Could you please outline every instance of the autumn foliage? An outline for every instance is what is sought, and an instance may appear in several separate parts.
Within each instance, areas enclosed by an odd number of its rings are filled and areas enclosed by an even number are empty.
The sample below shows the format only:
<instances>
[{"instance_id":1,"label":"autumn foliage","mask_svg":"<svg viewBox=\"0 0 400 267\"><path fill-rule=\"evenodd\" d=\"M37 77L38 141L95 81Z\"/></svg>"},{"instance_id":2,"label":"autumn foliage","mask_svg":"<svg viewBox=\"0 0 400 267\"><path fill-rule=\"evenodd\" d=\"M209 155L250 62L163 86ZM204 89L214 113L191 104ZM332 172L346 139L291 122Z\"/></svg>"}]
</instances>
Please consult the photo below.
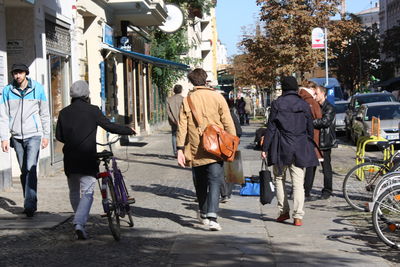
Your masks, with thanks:
<instances>
[{"instance_id":1,"label":"autumn foliage","mask_svg":"<svg viewBox=\"0 0 400 267\"><path fill-rule=\"evenodd\" d=\"M360 25L357 21L343 19L339 20L330 20L334 15L338 13L338 8L341 0L274 0L257 0L257 3L260 7L260 19L263 26L261 30L257 31L251 36L247 35L243 37L241 44L245 52L244 61L250 64L247 67L243 66L239 67L252 73L249 77L256 80L258 84L271 85L275 84L276 77L283 74L290 75L296 72L301 76L317 67L317 63L324 62L324 50L313 50L311 47L311 32L314 27L328 28L328 41L329 55L331 58L335 57L330 48L334 46L336 52L347 46L346 40L349 39L361 29Z\"/></svg>"}]
</instances>

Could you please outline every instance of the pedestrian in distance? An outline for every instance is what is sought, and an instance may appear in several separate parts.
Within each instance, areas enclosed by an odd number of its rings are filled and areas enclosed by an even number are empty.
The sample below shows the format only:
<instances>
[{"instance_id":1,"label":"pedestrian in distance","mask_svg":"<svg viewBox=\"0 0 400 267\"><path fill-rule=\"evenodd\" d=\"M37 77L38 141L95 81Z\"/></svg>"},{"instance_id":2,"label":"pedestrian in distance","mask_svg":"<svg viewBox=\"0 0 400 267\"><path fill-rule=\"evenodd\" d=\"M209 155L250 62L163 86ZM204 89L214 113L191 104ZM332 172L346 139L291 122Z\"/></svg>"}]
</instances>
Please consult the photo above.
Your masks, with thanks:
<instances>
[{"instance_id":1,"label":"pedestrian in distance","mask_svg":"<svg viewBox=\"0 0 400 267\"><path fill-rule=\"evenodd\" d=\"M201 223L208 226L210 231L218 231L222 229L220 225L217 221L217 215L219 204L220 187L224 179L223 161L218 157L205 151L200 141L202 133L208 124L213 124L223 129L232 135L236 134L234 124L226 101L222 95L210 88L206 87L207 74L202 68L198 68L188 73L188 78L194 87L189 96L195 112L202 118L202 125L198 125L198 123L194 117L187 97L183 100L183 104L180 111L178 131L177 134L178 163L180 167L191 166L193 170L195 178L195 188L199 206L198 218Z\"/></svg>"},{"instance_id":2,"label":"pedestrian in distance","mask_svg":"<svg viewBox=\"0 0 400 267\"><path fill-rule=\"evenodd\" d=\"M48 146L50 133L50 123L49 104L43 86L39 83L28 77L29 73L29 68L24 64L14 64L11 68L11 73L13 80L10 84L5 87L0 95L0 135L2 151L9 152L10 147L14 147L21 172L20 179L24 196L24 212L27 217L32 217L37 209L37 170L40 148L44 149Z\"/></svg>"},{"instance_id":3,"label":"pedestrian in distance","mask_svg":"<svg viewBox=\"0 0 400 267\"><path fill-rule=\"evenodd\" d=\"M239 115L240 125L244 125L245 121L245 116L246 112L245 109L246 103L243 96L237 101L236 105L237 104L236 108Z\"/></svg>"},{"instance_id":4,"label":"pedestrian in distance","mask_svg":"<svg viewBox=\"0 0 400 267\"><path fill-rule=\"evenodd\" d=\"M333 105L328 102L327 97L327 89L322 86L318 86L315 91L316 93L316 100L320 105L322 109L322 118L313 120L314 129L320 129L320 140L319 147L323 153L323 159L322 166L324 178L324 185L322 191L321 198L325 199L329 199L332 195L333 191L332 180L333 176L332 172L331 159L331 152L332 148L337 147L337 143L335 129L335 117L336 113Z\"/></svg>"},{"instance_id":5,"label":"pedestrian in distance","mask_svg":"<svg viewBox=\"0 0 400 267\"><path fill-rule=\"evenodd\" d=\"M290 209L287 194L285 190L286 172L288 170L292 180L293 188L293 211L292 215L294 219L293 224L301 227L304 214L304 168L318 166L318 161L314 149L314 145L312 141L313 135L313 121L309 105L297 94L298 86L296 79L290 76L285 76L281 78L282 95L277 99L271 103L271 111L264 138L263 150L261 155L263 159L268 159L268 165L273 165L273 170L276 188L276 194L278 203L279 215L276 221L281 222L290 219Z\"/></svg>"},{"instance_id":6,"label":"pedestrian in distance","mask_svg":"<svg viewBox=\"0 0 400 267\"><path fill-rule=\"evenodd\" d=\"M243 100L244 100L245 104L244 111L244 123L246 123L246 125L249 125L250 117L253 111L253 104L252 100L249 95L246 95Z\"/></svg>"},{"instance_id":7,"label":"pedestrian in distance","mask_svg":"<svg viewBox=\"0 0 400 267\"><path fill-rule=\"evenodd\" d=\"M167 98L167 105L168 121L171 127L172 141L172 145L174 156L178 155L177 154L176 141L176 134L178 126L179 116L180 109L183 101L183 96L181 95L182 91L182 86L178 84L176 84L173 89L174 93L174 95L170 97Z\"/></svg>"},{"instance_id":8,"label":"pedestrian in distance","mask_svg":"<svg viewBox=\"0 0 400 267\"><path fill-rule=\"evenodd\" d=\"M88 239L85 227L93 201L93 195L96 182L96 176L99 171L99 164L97 160L96 141L97 127L99 126L109 132L122 135L130 135L135 134L135 130L131 127L125 126L110 122L103 114L97 106L91 105L89 95L90 93L88 83L82 80L78 80L71 85L70 90L71 104L60 111L56 128L56 139L64 144L63 148L64 158L64 171L67 177L69 192L70 202L75 214L73 219L74 229L78 239Z\"/></svg>"},{"instance_id":9,"label":"pedestrian in distance","mask_svg":"<svg viewBox=\"0 0 400 267\"><path fill-rule=\"evenodd\" d=\"M322 118L322 113L321 108L317 101L315 100L316 96L315 90L314 89L318 86L313 82L309 81L305 81L302 88L301 86L298 93L303 100L309 104L311 113L313 120ZM312 188L316 170L316 165L311 167L307 167L305 171L305 179L304 183L305 195L305 200L308 201L312 200L311 193ZM313 139L316 146L315 151L317 157L319 161L323 161L323 157L319 149L319 142L320 130L314 128L313 135Z\"/></svg>"}]
</instances>

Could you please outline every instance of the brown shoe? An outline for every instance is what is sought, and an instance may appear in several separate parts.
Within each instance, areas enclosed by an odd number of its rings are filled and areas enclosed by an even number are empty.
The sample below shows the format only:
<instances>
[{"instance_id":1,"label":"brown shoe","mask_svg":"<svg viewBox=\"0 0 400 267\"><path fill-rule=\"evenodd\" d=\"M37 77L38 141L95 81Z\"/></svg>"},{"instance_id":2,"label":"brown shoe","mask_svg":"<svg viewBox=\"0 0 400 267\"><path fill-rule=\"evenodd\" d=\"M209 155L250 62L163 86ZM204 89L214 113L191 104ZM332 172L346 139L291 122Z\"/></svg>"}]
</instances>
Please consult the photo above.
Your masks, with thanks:
<instances>
[{"instance_id":1,"label":"brown shoe","mask_svg":"<svg viewBox=\"0 0 400 267\"><path fill-rule=\"evenodd\" d=\"M294 223L292 223L296 226L302 226L302 219L296 218L294 218Z\"/></svg>"},{"instance_id":2,"label":"brown shoe","mask_svg":"<svg viewBox=\"0 0 400 267\"><path fill-rule=\"evenodd\" d=\"M285 214L281 214L276 220L278 222L284 222L286 220L290 219L290 217L289 213L283 213Z\"/></svg>"}]
</instances>

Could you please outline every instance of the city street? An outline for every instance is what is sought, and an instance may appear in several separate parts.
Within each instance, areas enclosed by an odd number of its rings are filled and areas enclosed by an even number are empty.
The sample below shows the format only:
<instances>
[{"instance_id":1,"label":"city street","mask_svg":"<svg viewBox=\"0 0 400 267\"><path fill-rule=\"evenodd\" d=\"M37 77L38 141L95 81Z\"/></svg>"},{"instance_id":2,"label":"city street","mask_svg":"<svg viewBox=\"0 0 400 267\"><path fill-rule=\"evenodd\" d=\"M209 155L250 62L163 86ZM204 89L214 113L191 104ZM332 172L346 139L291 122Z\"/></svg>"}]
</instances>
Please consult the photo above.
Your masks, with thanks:
<instances>
[{"instance_id":1,"label":"city street","mask_svg":"<svg viewBox=\"0 0 400 267\"><path fill-rule=\"evenodd\" d=\"M305 203L304 225L300 227L292 226L292 219L283 224L274 222L277 216L276 199L272 204L263 206L259 202L257 197L243 197L238 194L239 186L235 188L234 196L229 202L220 205L219 221L223 229L219 232L211 232L196 220L196 204L191 169L181 169L172 155L170 133L165 129L118 151L119 164L125 176L126 182L136 201L133 207L135 227L130 229L123 221L121 242L115 242L108 228L107 219L99 217L102 212L100 191L96 188L94 204L87 229L91 239L84 241L76 241L73 230L66 178L61 171L53 177L40 178L38 186L39 205L37 215L31 219L22 214L23 199L18 180L14 179L14 188L0 194L0 266L400 266L400 258L397 250L392 250L380 242L373 231L369 213L358 213L350 209L342 197L341 188L344 175L354 164L355 147L349 145L341 138L339 147L333 150L332 156L335 196L328 200L317 200ZM255 130L262 125L254 123L244 127L240 147L242 152L245 176L257 175L261 166L260 152L252 149ZM318 167L313 194L320 195L322 175Z\"/></svg>"}]
</instances>

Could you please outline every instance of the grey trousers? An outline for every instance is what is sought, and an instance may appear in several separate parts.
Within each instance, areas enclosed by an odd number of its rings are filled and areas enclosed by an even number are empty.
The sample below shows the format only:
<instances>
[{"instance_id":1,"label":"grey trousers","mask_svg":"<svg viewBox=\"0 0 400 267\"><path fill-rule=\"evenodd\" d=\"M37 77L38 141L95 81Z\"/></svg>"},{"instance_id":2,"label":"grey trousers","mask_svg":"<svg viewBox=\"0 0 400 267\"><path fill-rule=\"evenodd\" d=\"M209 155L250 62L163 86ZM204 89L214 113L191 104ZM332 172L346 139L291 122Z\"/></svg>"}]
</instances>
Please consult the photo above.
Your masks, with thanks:
<instances>
[{"instance_id":1,"label":"grey trousers","mask_svg":"<svg viewBox=\"0 0 400 267\"><path fill-rule=\"evenodd\" d=\"M85 225L88 219L90 210L93 202L94 186L95 188L96 178L91 176L80 174L70 174L68 177L69 194L70 198L70 202L75 214L73 222L74 225L79 224L83 226Z\"/></svg>"}]
</instances>

